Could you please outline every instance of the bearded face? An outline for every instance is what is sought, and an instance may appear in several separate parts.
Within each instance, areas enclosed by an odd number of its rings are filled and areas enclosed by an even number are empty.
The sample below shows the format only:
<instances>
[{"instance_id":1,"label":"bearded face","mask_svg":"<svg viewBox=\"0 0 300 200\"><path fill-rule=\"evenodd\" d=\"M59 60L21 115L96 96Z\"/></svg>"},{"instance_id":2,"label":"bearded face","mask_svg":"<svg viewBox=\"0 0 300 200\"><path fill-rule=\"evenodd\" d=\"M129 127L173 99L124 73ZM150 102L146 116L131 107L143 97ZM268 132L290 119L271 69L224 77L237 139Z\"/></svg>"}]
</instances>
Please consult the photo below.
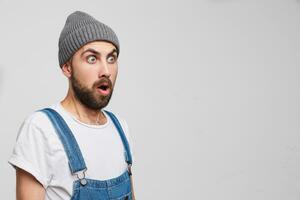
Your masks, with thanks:
<instances>
[{"instance_id":1,"label":"bearded face","mask_svg":"<svg viewBox=\"0 0 300 200\"><path fill-rule=\"evenodd\" d=\"M73 89L76 98L84 105L89 108L94 110L98 110L103 108L107 106L109 102L113 92L113 86L111 81L108 77L104 77L102 78L98 81L93 84L92 88L89 88L82 83L74 74L74 72L72 72L71 81L71 85Z\"/></svg>"},{"instance_id":2,"label":"bearded face","mask_svg":"<svg viewBox=\"0 0 300 200\"><path fill-rule=\"evenodd\" d=\"M103 41L93 41L85 45L78 50L63 67L63 71L70 81L70 87L74 93L74 97L83 105L90 109L95 110L100 110L108 105L113 92L114 85L117 77L118 69L118 52L115 46L109 42Z\"/></svg>"}]
</instances>

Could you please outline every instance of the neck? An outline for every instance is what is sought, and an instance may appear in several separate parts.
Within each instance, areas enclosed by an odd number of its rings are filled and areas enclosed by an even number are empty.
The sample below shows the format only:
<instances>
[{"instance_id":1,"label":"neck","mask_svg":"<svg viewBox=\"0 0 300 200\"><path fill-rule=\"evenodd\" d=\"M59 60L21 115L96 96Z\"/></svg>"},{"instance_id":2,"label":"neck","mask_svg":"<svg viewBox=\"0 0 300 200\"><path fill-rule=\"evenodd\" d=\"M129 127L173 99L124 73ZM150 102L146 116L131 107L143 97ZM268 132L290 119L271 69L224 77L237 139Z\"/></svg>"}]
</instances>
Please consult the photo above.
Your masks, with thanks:
<instances>
[{"instance_id":1,"label":"neck","mask_svg":"<svg viewBox=\"0 0 300 200\"><path fill-rule=\"evenodd\" d=\"M98 110L91 109L82 104L81 102L76 99L73 93L69 90L67 96L60 102L64 109L74 116L80 121L84 123L96 125L102 125L106 123L106 118L102 111Z\"/></svg>"}]
</instances>

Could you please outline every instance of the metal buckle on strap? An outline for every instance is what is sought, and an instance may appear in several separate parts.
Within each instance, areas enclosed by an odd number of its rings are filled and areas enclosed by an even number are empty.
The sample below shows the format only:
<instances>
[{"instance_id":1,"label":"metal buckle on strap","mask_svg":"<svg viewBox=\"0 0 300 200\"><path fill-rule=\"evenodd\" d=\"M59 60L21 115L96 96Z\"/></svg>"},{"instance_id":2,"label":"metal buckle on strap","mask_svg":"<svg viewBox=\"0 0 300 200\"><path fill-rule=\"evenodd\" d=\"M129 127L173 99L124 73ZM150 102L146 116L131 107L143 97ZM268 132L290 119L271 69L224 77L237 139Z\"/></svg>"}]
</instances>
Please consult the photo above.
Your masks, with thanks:
<instances>
[{"instance_id":1,"label":"metal buckle on strap","mask_svg":"<svg viewBox=\"0 0 300 200\"><path fill-rule=\"evenodd\" d=\"M132 164L128 164L127 171L128 169L129 176L133 175L132 174L131 168Z\"/></svg>"},{"instance_id":2,"label":"metal buckle on strap","mask_svg":"<svg viewBox=\"0 0 300 200\"><path fill-rule=\"evenodd\" d=\"M81 171L74 173L76 174L79 181L80 181L81 185L83 185L83 186L87 184L87 180L85 178L85 173L87 169L85 169Z\"/></svg>"}]
</instances>

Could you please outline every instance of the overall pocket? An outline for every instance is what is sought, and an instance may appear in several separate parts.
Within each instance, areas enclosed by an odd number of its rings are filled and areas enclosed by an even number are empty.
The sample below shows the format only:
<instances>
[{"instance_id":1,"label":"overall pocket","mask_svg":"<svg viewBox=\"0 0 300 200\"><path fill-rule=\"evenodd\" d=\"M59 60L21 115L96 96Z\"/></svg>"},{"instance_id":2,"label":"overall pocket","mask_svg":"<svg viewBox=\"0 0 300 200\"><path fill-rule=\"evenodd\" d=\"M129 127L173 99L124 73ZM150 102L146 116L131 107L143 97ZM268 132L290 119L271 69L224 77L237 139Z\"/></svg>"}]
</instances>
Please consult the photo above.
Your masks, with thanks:
<instances>
[{"instance_id":1,"label":"overall pocket","mask_svg":"<svg viewBox=\"0 0 300 200\"><path fill-rule=\"evenodd\" d=\"M109 188L108 187L108 192L110 199L111 200L132 200L132 193L131 188L130 179L126 179L121 183L117 185L113 186Z\"/></svg>"}]
</instances>

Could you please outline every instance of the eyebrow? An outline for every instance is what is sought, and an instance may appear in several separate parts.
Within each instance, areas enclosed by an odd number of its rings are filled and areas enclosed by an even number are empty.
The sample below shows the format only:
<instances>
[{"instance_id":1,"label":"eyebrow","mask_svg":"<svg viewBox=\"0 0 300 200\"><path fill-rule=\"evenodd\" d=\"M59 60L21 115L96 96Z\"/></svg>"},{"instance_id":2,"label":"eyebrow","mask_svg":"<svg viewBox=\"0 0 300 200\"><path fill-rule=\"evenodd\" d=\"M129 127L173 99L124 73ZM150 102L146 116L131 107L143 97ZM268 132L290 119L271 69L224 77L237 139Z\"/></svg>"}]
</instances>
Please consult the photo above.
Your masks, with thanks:
<instances>
[{"instance_id":1,"label":"eyebrow","mask_svg":"<svg viewBox=\"0 0 300 200\"><path fill-rule=\"evenodd\" d=\"M81 55L81 57L84 53L89 52L91 52L97 55L101 55L102 54L94 49L90 48L88 48L88 49L82 52ZM115 51L117 54L118 57L118 53L116 49L115 48L109 53L107 54L110 55L114 53Z\"/></svg>"}]
</instances>

